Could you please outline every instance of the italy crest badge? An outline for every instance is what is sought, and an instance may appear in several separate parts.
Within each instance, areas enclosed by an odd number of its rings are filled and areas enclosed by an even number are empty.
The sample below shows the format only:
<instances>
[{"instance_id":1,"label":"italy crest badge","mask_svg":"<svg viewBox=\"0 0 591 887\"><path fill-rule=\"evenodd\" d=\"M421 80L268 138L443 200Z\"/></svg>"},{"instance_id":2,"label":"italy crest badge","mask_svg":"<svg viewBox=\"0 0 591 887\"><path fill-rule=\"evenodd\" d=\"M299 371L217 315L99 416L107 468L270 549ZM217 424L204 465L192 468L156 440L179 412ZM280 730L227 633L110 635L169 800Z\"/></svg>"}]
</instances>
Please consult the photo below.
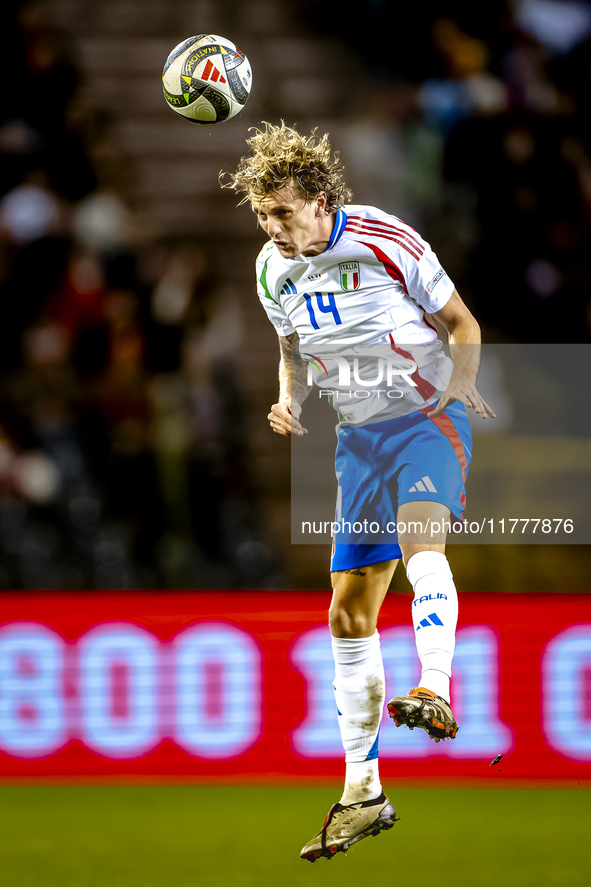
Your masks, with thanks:
<instances>
[{"instance_id":1,"label":"italy crest badge","mask_svg":"<svg viewBox=\"0 0 591 887\"><path fill-rule=\"evenodd\" d=\"M340 281L341 288L345 291L352 291L358 289L360 285L360 273L359 262L339 263Z\"/></svg>"}]
</instances>

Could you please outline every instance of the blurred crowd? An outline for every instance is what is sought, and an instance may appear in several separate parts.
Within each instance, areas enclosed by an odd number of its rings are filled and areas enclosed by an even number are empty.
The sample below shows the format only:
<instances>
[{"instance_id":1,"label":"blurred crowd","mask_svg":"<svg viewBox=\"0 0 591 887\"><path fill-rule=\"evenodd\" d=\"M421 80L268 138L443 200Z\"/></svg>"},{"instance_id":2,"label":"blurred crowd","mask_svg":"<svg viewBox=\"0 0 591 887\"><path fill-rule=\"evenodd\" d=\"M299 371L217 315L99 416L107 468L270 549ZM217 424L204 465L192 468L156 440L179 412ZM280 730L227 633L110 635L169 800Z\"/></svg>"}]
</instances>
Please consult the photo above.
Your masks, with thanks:
<instances>
[{"instance_id":1,"label":"blurred crowd","mask_svg":"<svg viewBox=\"0 0 591 887\"><path fill-rule=\"evenodd\" d=\"M343 155L358 201L378 204L412 223L434 243L446 268L489 332L489 341L558 342L589 342L591 338L591 266L588 260L591 230L591 4L585 0L450 0L409 5L382 0L365 0L354 11L359 27L352 28L336 2L306 2L308 19L329 35L337 29L364 73L354 103L345 116L342 139Z\"/></svg>"},{"instance_id":2,"label":"blurred crowd","mask_svg":"<svg viewBox=\"0 0 591 887\"><path fill-rule=\"evenodd\" d=\"M109 125L99 114L81 126L73 110L81 76L65 36L36 14L34 5L7 2L0 41L11 83L0 101L0 296L3 308L0 330L0 588L271 587L280 581L280 565L266 543L250 473L244 398L228 341L236 317L230 297L211 266L206 242L137 238L138 221L116 187L122 161L96 166L97 147ZM363 77L334 132L334 144L341 149L357 201L376 204L406 219L436 244L440 258L486 328L490 341L589 342L591 335L589 240L591 232L591 132L589 128L591 53L591 3L580 0L481 0L478 4L457 2L410 4L365 0L355 8L356 28L334 0L307 0L297 5L310 30L341 37Z\"/></svg>"},{"instance_id":3,"label":"blurred crowd","mask_svg":"<svg viewBox=\"0 0 591 887\"><path fill-rule=\"evenodd\" d=\"M71 110L80 77L66 40L31 6L15 3L14 16L0 38L17 92L4 93L0 111L0 294L3 307L0 335L0 588L222 587L265 584L276 568L270 551L260 540L255 494L249 480L243 402L231 356L232 323L223 315L224 295L210 266L206 245L182 240L148 242L135 236L135 221L104 168L94 169L84 130L73 123Z\"/></svg>"}]
</instances>

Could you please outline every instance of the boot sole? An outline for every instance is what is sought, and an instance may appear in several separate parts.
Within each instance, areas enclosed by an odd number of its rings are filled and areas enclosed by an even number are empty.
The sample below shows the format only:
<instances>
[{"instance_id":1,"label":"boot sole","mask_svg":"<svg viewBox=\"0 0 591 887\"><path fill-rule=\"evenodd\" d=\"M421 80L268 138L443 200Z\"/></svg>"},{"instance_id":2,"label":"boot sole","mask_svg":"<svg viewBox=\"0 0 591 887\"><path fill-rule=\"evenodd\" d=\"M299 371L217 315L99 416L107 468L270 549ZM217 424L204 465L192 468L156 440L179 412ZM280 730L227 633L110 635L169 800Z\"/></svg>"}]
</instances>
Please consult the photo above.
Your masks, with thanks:
<instances>
[{"instance_id":1,"label":"boot sole","mask_svg":"<svg viewBox=\"0 0 591 887\"><path fill-rule=\"evenodd\" d=\"M390 718L394 720L397 727L404 725L408 726L411 730L417 727L424 729L430 737L437 742L447 739L455 739L459 728L455 720L446 725L433 710L427 702L423 700L421 705L403 702L395 705L391 701L387 706Z\"/></svg>"}]
</instances>

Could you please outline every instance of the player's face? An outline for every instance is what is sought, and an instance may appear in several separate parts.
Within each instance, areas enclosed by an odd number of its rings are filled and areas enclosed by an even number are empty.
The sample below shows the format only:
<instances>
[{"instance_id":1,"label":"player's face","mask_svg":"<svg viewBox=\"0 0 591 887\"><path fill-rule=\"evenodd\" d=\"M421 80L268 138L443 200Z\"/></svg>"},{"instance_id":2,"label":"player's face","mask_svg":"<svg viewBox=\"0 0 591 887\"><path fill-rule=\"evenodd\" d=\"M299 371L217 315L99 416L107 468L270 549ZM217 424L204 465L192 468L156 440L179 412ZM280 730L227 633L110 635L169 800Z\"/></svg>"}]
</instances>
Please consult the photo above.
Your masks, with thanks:
<instances>
[{"instance_id":1,"label":"player's face","mask_svg":"<svg viewBox=\"0 0 591 887\"><path fill-rule=\"evenodd\" d=\"M325 249L330 237L330 229L327 225L328 216L325 209L326 203L326 194L320 191L313 201L306 201L301 195L297 187L292 183L287 186L262 198L252 197L251 204L260 225L277 247L284 258L294 258L299 255L317 255Z\"/></svg>"}]
</instances>

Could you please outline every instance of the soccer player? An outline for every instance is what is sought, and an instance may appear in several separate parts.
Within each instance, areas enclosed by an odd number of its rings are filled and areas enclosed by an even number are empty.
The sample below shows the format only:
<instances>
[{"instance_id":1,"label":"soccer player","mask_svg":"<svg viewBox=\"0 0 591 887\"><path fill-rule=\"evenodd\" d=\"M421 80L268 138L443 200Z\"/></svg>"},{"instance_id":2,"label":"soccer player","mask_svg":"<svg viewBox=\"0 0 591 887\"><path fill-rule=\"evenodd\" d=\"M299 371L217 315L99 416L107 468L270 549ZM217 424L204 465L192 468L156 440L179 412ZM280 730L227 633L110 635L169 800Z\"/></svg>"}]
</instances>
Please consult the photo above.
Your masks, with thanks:
<instances>
[{"instance_id":1,"label":"soccer player","mask_svg":"<svg viewBox=\"0 0 591 887\"><path fill-rule=\"evenodd\" d=\"M274 433L300 436L308 433L299 420L308 391L308 363L320 368L323 387L330 390L339 415L336 473L339 481L336 519L345 525L365 518L388 530L388 536L335 534L331 567L333 594L329 616L335 667L334 689L346 763L345 787L340 801L332 806L321 830L300 852L304 859L329 858L361 839L392 827L397 816L381 785L378 768L378 740L386 689L376 620L398 562L402 558L414 593L412 616L421 668L420 686L388 702L388 709L397 726L421 727L436 741L455 737L458 728L450 704L449 689L457 619L457 593L445 553L446 532L463 515L471 439L466 407L483 418L495 415L476 390L481 330L427 243L406 223L374 207L351 205L338 154L333 153L328 137L304 136L282 123L281 127L268 124L247 141L250 150L226 185L245 197L269 239L257 259L258 296L280 339L279 398L267 416ZM370 358L381 371L361 397L350 385L351 373L338 374L352 354L355 379ZM445 355L432 318L449 334L451 360Z\"/></svg>"}]
</instances>

